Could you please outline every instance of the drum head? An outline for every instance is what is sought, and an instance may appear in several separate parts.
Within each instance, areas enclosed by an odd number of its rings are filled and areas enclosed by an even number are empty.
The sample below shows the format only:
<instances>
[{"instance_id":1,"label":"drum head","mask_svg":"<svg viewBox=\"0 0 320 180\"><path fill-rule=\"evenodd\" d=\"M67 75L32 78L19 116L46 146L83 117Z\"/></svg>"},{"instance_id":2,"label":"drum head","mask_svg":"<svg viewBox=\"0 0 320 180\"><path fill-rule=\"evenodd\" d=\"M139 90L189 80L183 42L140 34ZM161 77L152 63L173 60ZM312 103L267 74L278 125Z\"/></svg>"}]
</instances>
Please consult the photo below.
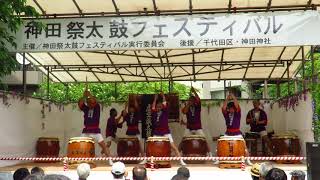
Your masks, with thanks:
<instances>
[{"instance_id":1,"label":"drum head","mask_svg":"<svg viewBox=\"0 0 320 180\"><path fill-rule=\"evenodd\" d=\"M277 134L273 135L272 139L298 139L298 136L292 133L280 133L282 134Z\"/></svg>"},{"instance_id":2,"label":"drum head","mask_svg":"<svg viewBox=\"0 0 320 180\"><path fill-rule=\"evenodd\" d=\"M167 137L149 137L147 141L147 142L160 141L169 141L169 138Z\"/></svg>"},{"instance_id":3,"label":"drum head","mask_svg":"<svg viewBox=\"0 0 320 180\"><path fill-rule=\"evenodd\" d=\"M93 138L87 137L74 137L69 139L69 143L80 142L85 142L94 143L94 142Z\"/></svg>"},{"instance_id":4,"label":"drum head","mask_svg":"<svg viewBox=\"0 0 320 180\"><path fill-rule=\"evenodd\" d=\"M59 139L54 137L40 137L39 136L38 141L59 141Z\"/></svg>"},{"instance_id":5,"label":"drum head","mask_svg":"<svg viewBox=\"0 0 320 180\"><path fill-rule=\"evenodd\" d=\"M185 136L184 135L183 140L191 140L198 139L203 140L207 139L203 136L199 135L187 135L189 136Z\"/></svg>"},{"instance_id":6,"label":"drum head","mask_svg":"<svg viewBox=\"0 0 320 180\"><path fill-rule=\"evenodd\" d=\"M244 139L239 137L234 137L230 136L224 137L226 136L222 137L221 137L217 140L220 141L244 141Z\"/></svg>"}]
</instances>

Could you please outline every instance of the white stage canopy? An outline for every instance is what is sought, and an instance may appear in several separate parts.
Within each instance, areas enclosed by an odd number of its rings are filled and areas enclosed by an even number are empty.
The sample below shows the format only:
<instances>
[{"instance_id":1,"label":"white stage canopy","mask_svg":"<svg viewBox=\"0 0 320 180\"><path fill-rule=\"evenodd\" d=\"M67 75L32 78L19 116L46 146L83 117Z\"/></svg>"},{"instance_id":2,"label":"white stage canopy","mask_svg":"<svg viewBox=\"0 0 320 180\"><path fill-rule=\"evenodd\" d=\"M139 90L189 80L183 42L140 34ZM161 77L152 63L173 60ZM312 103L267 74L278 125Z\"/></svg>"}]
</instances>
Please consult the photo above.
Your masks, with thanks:
<instances>
[{"instance_id":1,"label":"white stage canopy","mask_svg":"<svg viewBox=\"0 0 320 180\"><path fill-rule=\"evenodd\" d=\"M311 45L320 44L320 16L317 10L319 0L292 0L288 1L276 0L261 0L257 1L241 0L217 0L213 1L201 0L141 0L137 1L129 0L124 1L116 0L57 0L53 1L41 0L31 0L27 2L41 12L43 19L41 19L46 29L40 32L29 19L17 34L18 46L16 52L25 53L25 57L53 80L66 83L71 82L85 82L87 77L89 82L116 82L172 80L176 81L193 80L215 80L286 79L294 77L309 50Z\"/></svg>"}]
</instances>

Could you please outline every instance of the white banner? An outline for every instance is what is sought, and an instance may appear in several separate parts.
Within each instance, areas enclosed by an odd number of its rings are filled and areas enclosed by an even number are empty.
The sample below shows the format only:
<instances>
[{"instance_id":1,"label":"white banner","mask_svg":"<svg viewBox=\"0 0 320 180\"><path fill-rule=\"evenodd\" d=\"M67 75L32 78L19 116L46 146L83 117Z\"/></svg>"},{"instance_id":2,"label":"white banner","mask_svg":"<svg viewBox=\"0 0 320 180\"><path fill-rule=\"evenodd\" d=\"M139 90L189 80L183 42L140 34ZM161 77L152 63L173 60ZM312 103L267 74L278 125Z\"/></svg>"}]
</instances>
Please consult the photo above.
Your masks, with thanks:
<instances>
[{"instance_id":1,"label":"white banner","mask_svg":"<svg viewBox=\"0 0 320 180\"><path fill-rule=\"evenodd\" d=\"M33 21L26 21L16 35L18 47L15 51L24 52L59 51L84 51L117 50L152 49L180 49L203 48L220 48L243 47L277 46L316 45L320 44L320 17L318 11L303 11L299 12L279 12L257 13L202 15L160 16L124 17L71 18L61 19L44 19L40 20L43 24L45 29L38 28Z\"/></svg>"}]
</instances>

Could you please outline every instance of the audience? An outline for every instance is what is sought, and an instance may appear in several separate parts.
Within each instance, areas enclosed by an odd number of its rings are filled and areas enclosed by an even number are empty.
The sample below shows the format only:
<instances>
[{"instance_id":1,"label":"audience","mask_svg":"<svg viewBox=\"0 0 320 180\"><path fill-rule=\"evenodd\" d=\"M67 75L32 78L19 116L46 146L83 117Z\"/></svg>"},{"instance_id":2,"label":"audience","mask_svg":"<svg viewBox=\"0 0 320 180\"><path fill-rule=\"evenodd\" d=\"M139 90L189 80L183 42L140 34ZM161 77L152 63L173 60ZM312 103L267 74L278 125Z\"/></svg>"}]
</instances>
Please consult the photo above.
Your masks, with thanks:
<instances>
[{"instance_id":1,"label":"audience","mask_svg":"<svg viewBox=\"0 0 320 180\"><path fill-rule=\"evenodd\" d=\"M13 180L23 180L25 178L29 175L30 175L30 173L28 169L26 168L20 168L16 170L13 175Z\"/></svg>"},{"instance_id":2,"label":"audience","mask_svg":"<svg viewBox=\"0 0 320 180\"><path fill-rule=\"evenodd\" d=\"M291 180L305 180L305 176L306 176L305 172L298 170L294 170L296 171L293 171L289 174L291 174Z\"/></svg>"},{"instance_id":3,"label":"audience","mask_svg":"<svg viewBox=\"0 0 320 180\"><path fill-rule=\"evenodd\" d=\"M268 172L273 168L274 168L272 164L269 162L264 162L260 164L260 170L259 168L260 176L260 180L265 180L265 178Z\"/></svg>"},{"instance_id":4,"label":"audience","mask_svg":"<svg viewBox=\"0 0 320 180\"><path fill-rule=\"evenodd\" d=\"M31 174L39 174L43 176L44 176L44 170L42 168L38 167L35 167L31 169Z\"/></svg>"},{"instance_id":5,"label":"audience","mask_svg":"<svg viewBox=\"0 0 320 180\"><path fill-rule=\"evenodd\" d=\"M145 180L149 179L147 177L147 172L146 168L142 167L134 167L132 171L132 174L133 180Z\"/></svg>"},{"instance_id":6,"label":"audience","mask_svg":"<svg viewBox=\"0 0 320 180\"><path fill-rule=\"evenodd\" d=\"M287 180L287 176L285 172L278 168L274 168L272 164L268 162L264 162L260 164L257 163L253 165L250 171L253 180ZM13 175L13 180L70 180L67 176L55 174L45 175L43 169L39 167L35 167L31 169L31 175L27 168L20 168L15 171ZM111 172L114 180L125 180L127 174L125 165L121 162L117 162L112 165ZM133 180L148 180L147 173L147 169L141 166L132 168L132 176ZM81 163L77 168L77 173L79 177L79 180L86 180L90 174L90 165L86 163ZM190 173L188 168L184 167L180 167L177 171L177 174L173 176L171 180L188 180L190 177ZM297 170L291 172L291 180L305 180L306 175L304 171Z\"/></svg>"},{"instance_id":7,"label":"audience","mask_svg":"<svg viewBox=\"0 0 320 180\"><path fill-rule=\"evenodd\" d=\"M125 180L126 172L124 163L120 162L115 162L117 163L113 163L111 172L113 176L113 179L116 180Z\"/></svg>"},{"instance_id":8,"label":"audience","mask_svg":"<svg viewBox=\"0 0 320 180\"><path fill-rule=\"evenodd\" d=\"M259 180L260 174L260 164L256 163L252 166L250 173L251 171L251 174L252 180Z\"/></svg>"},{"instance_id":9,"label":"audience","mask_svg":"<svg viewBox=\"0 0 320 180\"><path fill-rule=\"evenodd\" d=\"M171 180L188 180L190 176L190 173L188 168L184 167L180 167L179 169L178 167L177 174L174 176L173 176Z\"/></svg>"},{"instance_id":10,"label":"audience","mask_svg":"<svg viewBox=\"0 0 320 180\"><path fill-rule=\"evenodd\" d=\"M287 180L287 176L286 174L283 170L276 168L272 168L267 174L265 178L265 180Z\"/></svg>"},{"instance_id":11,"label":"audience","mask_svg":"<svg viewBox=\"0 0 320 180\"><path fill-rule=\"evenodd\" d=\"M51 175L45 175L43 180L71 180L71 179L63 175L53 174L49 174Z\"/></svg>"},{"instance_id":12,"label":"audience","mask_svg":"<svg viewBox=\"0 0 320 180\"><path fill-rule=\"evenodd\" d=\"M79 180L86 180L90 174L90 165L86 163L84 163L80 164L77 168L77 173L79 177Z\"/></svg>"},{"instance_id":13,"label":"audience","mask_svg":"<svg viewBox=\"0 0 320 180\"><path fill-rule=\"evenodd\" d=\"M35 174L31 174L29 175L25 178L22 180L43 180L44 178L44 176L39 173L33 173Z\"/></svg>"}]
</instances>

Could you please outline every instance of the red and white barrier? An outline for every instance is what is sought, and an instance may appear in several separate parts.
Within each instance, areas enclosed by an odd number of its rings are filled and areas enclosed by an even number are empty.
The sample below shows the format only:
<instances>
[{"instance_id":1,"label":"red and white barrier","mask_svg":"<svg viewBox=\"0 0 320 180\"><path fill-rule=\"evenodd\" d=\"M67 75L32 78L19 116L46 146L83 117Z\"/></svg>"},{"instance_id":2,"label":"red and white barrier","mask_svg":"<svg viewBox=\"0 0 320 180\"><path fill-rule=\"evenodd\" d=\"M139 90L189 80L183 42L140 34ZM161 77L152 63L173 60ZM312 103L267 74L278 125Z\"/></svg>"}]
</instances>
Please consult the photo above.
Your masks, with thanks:
<instances>
[{"instance_id":1,"label":"red and white barrier","mask_svg":"<svg viewBox=\"0 0 320 180\"><path fill-rule=\"evenodd\" d=\"M83 158L79 158L57 157L48 157L44 158L34 157L0 157L0 160L9 161L62 161L63 163L64 172L68 170L68 162L71 161L105 161L109 160L116 161L140 161L144 160L151 161L177 161L181 159L184 160L190 160L211 161L217 161L215 160L224 161L241 161L241 169L244 170L245 168L245 160L247 159L255 161L264 161L279 160L283 161L287 160L298 161L304 160L307 158L305 157L294 157L290 156L288 157L284 157L280 156L282 157L105 157Z\"/></svg>"},{"instance_id":2,"label":"red and white barrier","mask_svg":"<svg viewBox=\"0 0 320 180\"><path fill-rule=\"evenodd\" d=\"M186 160L197 160L208 161L212 160L212 161L216 160L225 161L239 161L243 159L240 157L153 157L154 162L155 161L171 161L169 160L176 161L181 159ZM146 160L150 161L152 157L104 157L82 158L70 158L70 157L66 160L71 161L105 161L110 159L113 161L141 161L146 159ZM0 160L21 161L61 161L65 160L66 157L43 158L35 157L0 157ZM247 159L255 161L272 160L297 160L297 161L306 159L306 157L294 157L290 156L288 157L244 157L245 161Z\"/></svg>"}]
</instances>

